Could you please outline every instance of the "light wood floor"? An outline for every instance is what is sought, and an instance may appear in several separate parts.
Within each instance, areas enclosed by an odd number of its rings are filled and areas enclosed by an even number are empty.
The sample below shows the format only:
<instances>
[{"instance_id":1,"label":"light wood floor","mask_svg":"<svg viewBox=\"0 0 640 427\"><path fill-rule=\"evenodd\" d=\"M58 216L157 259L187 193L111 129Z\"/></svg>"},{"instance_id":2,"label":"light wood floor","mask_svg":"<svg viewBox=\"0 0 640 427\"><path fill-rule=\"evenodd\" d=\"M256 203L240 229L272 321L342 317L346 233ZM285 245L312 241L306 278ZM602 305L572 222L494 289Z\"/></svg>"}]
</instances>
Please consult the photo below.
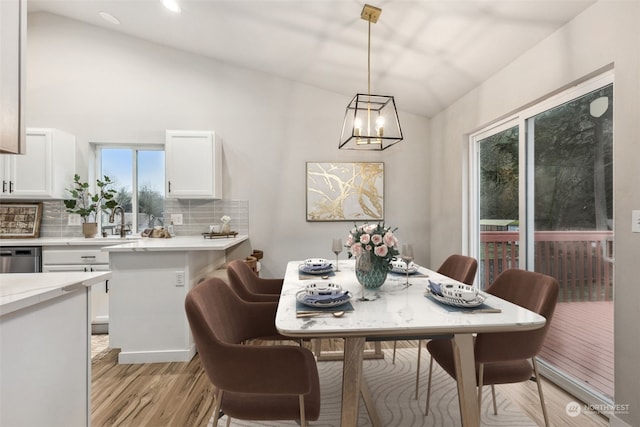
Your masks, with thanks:
<instances>
[{"instance_id":1,"label":"light wood floor","mask_svg":"<svg viewBox=\"0 0 640 427\"><path fill-rule=\"evenodd\" d=\"M190 363L162 363L135 365L117 365L117 350L99 351L107 346L105 337L94 336L97 357L92 360L92 425L96 427L107 426L128 426L205 427L210 419L213 409L212 387L202 369L197 354ZM609 426L606 419L592 413L582 414L573 418L566 415L565 406L575 399L545 380L543 388L552 426L585 427ZM499 386L499 390L541 426L543 421L536 387L534 381L525 383ZM341 340L323 340L323 350L335 350L341 347ZM415 346L417 342L403 341L398 343L399 348ZM383 343L383 348L390 348L391 343Z\"/></svg>"}]
</instances>

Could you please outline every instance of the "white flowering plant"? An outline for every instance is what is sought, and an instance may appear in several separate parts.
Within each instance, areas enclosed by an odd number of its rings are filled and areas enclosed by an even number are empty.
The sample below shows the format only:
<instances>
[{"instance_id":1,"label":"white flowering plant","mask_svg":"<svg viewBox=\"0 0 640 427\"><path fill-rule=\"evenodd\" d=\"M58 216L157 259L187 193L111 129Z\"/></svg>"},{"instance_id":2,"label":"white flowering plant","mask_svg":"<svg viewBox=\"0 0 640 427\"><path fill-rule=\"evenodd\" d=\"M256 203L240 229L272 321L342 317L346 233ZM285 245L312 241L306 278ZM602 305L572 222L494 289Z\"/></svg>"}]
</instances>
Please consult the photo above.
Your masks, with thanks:
<instances>
[{"instance_id":1,"label":"white flowering plant","mask_svg":"<svg viewBox=\"0 0 640 427\"><path fill-rule=\"evenodd\" d=\"M370 253L372 262L375 263L382 263L391 269L390 263L399 255L398 245L398 241L394 234L396 228L392 229L382 224L370 224L366 223L361 225L355 225L347 238L345 246L348 246L348 258L353 256L357 257L366 251Z\"/></svg>"},{"instance_id":2,"label":"white flowering plant","mask_svg":"<svg viewBox=\"0 0 640 427\"><path fill-rule=\"evenodd\" d=\"M229 223L231 221L231 217L227 215L225 215L220 218L220 219L222 223Z\"/></svg>"}]
</instances>

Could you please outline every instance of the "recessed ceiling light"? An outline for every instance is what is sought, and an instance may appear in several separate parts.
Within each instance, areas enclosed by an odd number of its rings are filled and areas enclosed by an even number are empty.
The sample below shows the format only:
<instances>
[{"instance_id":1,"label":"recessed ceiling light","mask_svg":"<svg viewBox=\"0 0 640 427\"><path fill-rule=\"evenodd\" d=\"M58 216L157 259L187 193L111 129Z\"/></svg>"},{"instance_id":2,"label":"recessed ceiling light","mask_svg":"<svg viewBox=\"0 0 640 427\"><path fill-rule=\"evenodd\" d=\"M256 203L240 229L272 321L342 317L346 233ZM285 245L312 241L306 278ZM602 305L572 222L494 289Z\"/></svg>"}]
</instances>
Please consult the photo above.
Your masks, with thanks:
<instances>
[{"instance_id":1,"label":"recessed ceiling light","mask_svg":"<svg viewBox=\"0 0 640 427\"><path fill-rule=\"evenodd\" d=\"M102 18L108 22L119 26L120 22L116 17L109 13L108 12L100 11L99 14Z\"/></svg>"},{"instance_id":2,"label":"recessed ceiling light","mask_svg":"<svg viewBox=\"0 0 640 427\"><path fill-rule=\"evenodd\" d=\"M179 13L181 12L181 8L177 1L178 0L161 0L162 4L169 10L175 13Z\"/></svg>"}]
</instances>

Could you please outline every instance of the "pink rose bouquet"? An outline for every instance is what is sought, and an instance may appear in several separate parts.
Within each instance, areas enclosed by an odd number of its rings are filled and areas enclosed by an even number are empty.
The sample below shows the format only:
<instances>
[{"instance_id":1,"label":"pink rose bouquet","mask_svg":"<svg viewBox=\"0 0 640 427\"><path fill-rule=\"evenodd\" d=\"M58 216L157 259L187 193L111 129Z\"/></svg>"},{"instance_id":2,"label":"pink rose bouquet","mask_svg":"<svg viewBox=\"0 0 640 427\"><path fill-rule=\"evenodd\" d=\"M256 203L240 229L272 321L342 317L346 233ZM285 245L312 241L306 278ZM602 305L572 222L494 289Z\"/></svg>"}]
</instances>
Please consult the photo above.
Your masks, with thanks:
<instances>
[{"instance_id":1,"label":"pink rose bouquet","mask_svg":"<svg viewBox=\"0 0 640 427\"><path fill-rule=\"evenodd\" d=\"M366 251L370 253L372 262L377 263L382 263L390 268L390 262L399 254L397 238L393 234L397 228L393 229L384 226L384 224L365 224L358 226L356 225L350 232L345 244L348 248L348 255L350 259L353 256L357 257Z\"/></svg>"}]
</instances>

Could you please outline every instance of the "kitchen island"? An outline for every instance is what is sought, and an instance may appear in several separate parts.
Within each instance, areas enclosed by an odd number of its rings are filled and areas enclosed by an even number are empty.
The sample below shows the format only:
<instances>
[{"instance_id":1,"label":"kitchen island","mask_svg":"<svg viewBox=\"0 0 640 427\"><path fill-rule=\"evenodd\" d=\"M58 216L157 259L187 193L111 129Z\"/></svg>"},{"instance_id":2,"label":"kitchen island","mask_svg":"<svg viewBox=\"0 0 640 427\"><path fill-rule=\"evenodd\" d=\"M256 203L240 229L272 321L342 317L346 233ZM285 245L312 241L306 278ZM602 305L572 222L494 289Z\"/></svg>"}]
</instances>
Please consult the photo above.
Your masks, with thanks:
<instances>
[{"instance_id":1,"label":"kitchen island","mask_svg":"<svg viewBox=\"0 0 640 427\"><path fill-rule=\"evenodd\" d=\"M201 236L168 238L144 238L117 245L105 247L101 250L109 252L109 262L113 277L109 283L109 335L110 347L120 349L119 360L120 364L137 363L178 362L189 361L195 354L195 344L191 335L184 308L184 302L187 292L197 284L210 276L228 260L243 257L240 253L243 242L249 239L245 234L233 237L210 239L205 239Z\"/></svg>"},{"instance_id":2,"label":"kitchen island","mask_svg":"<svg viewBox=\"0 0 640 427\"><path fill-rule=\"evenodd\" d=\"M71 273L20 273L0 275L0 385L0 426L90 426L90 402L91 368L89 300L92 285L111 278L111 272Z\"/></svg>"}]
</instances>

